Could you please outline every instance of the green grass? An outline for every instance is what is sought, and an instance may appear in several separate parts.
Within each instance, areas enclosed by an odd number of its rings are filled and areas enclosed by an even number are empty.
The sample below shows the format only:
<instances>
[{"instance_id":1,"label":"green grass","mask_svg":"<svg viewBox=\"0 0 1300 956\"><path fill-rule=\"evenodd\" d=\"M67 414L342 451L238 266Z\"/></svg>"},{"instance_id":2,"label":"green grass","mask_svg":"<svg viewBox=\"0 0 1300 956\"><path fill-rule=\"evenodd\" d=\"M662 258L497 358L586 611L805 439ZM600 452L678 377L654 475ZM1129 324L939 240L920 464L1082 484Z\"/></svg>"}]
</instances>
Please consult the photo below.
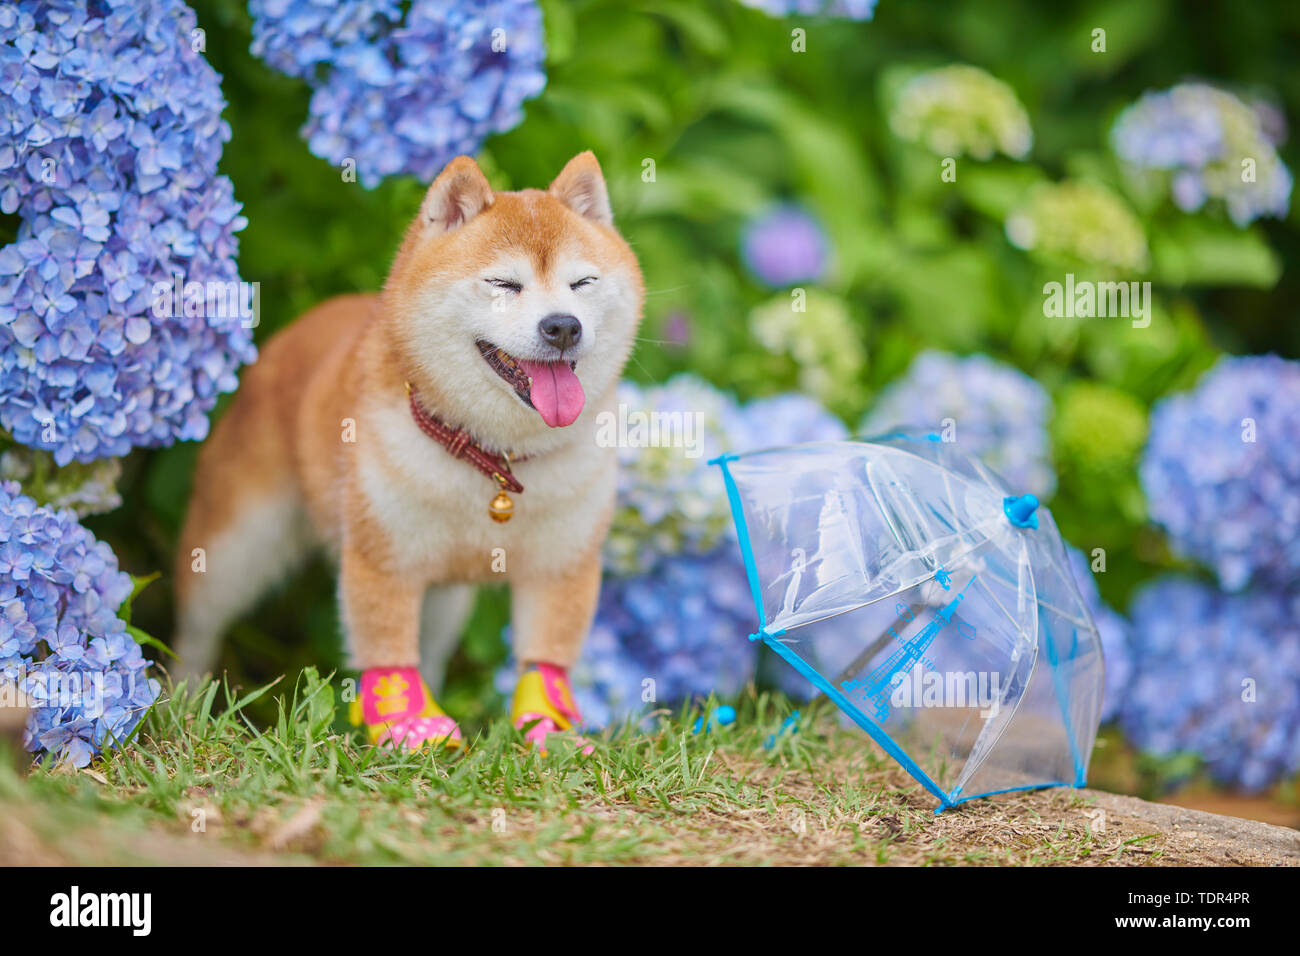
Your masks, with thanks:
<instances>
[{"instance_id":1,"label":"green grass","mask_svg":"<svg viewBox=\"0 0 1300 956\"><path fill-rule=\"evenodd\" d=\"M702 735L690 732L699 710L656 713L651 731L625 725L595 738L596 752L585 759L566 743L538 755L504 719L471 730L469 745L461 754L401 753L371 745L343 723L334 688L309 668L288 691L273 685L242 694L215 683L176 687L151 711L135 740L80 772L34 769L26 779L0 770L0 838L13 862L141 863L291 862L345 864L896 864L1037 864L1125 862L1133 842L1094 840L1083 800L1067 791L980 803L935 817L931 797L857 733L844 730L829 715L805 720L797 733L778 733L792 706L784 698L750 692L737 701L737 723ZM278 693L277 719L268 727L258 726L245 715L250 705Z\"/></svg>"}]
</instances>

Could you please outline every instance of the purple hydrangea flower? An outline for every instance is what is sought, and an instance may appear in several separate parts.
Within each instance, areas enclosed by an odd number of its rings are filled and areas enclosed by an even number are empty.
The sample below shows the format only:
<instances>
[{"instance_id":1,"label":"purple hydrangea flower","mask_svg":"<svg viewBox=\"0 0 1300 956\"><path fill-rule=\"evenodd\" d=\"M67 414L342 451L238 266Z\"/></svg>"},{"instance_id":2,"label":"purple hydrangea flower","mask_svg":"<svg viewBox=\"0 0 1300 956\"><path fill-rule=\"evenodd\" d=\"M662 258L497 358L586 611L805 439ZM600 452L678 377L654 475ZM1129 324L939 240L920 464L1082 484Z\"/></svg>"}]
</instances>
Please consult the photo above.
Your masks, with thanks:
<instances>
[{"instance_id":1,"label":"purple hydrangea flower","mask_svg":"<svg viewBox=\"0 0 1300 956\"><path fill-rule=\"evenodd\" d=\"M1177 206L1185 212L1196 212L1210 199L1222 200L1233 223L1243 227L1261 216L1286 217L1293 178L1275 150L1276 123L1266 108L1250 105L1227 92L1203 83L1183 83L1164 91L1146 93L1119 116L1111 134L1116 153L1137 168L1167 173L1171 194ZM1249 160L1253 175L1247 178L1243 162Z\"/></svg>"},{"instance_id":2,"label":"purple hydrangea flower","mask_svg":"<svg viewBox=\"0 0 1300 956\"><path fill-rule=\"evenodd\" d=\"M952 420L951 437L966 452L980 457L1016 489L1046 498L1055 488L1055 475L1051 465L1048 427L1052 412L1050 398L1040 384L1017 369L982 355L962 357L928 350L917 356L906 374L883 390L861 425L863 434L880 434L904 426L916 426L925 430L944 431L945 419Z\"/></svg>"},{"instance_id":3,"label":"purple hydrangea flower","mask_svg":"<svg viewBox=\"0 0 1300 956\"><path fill-rule=\"evenodd\" d=\"M0 103L0 211L21 217L16 241L0 249L0 424L22 444L51 451L60 465L206 436L207 416L220 393L234 390L238 365L256 357L238 282L235 233L245 225L229 179L215 174L223 143L230 138L217 74L192 47L195 15L179 0L55 4L23 0L0 8L0 85L13 92ZM160 287L178 276L197 285L188 310L156 309Z\"/></svg>"},{"instance_id":4,"label":"purple hydrangea flower","mask_svg":"<svg viewBox=\"0 0 1300 956\"><path fill-rule=\"evenodd\" d=\"M312 153L338 166L353 160L361 184L371 188L387 176L405 172L428 182L455 155L476 153L486 136L513 128L522 120L522 103L540 92L545 85L544 42L540 11L532 0L470 0L453 4L432 0L412 0L403 19L404 4L380 0L250 0L254 20L252 52L285 73L305 79L313 86L308 119L302 131Z\"/></svg>"},{"instance_id":5,"label":"purple hydrangea flower","mask_svg":"<svg viewBox=\"0 0 1300 956\"><path fill-rule=\"evenodd\" d=\"M120 571L111 549L79 524L71 510L54 511L21 494L15 482L0 483L0 678L17 684L33 708L24 739L29 752L46 752L53 759L84 767L94 754L128 735L160 693L159 683L147 675L148 663L116 612L133 589L130 576Z\"/></svg>"},{"instance_id":6,"label":"purple hydrangea flower","mask_svg":"<svg viewBox=\"0 0 1300 956\"><path fill-rule=\"evenodd\" d=\"M677 347L684 347L690 344L692 338L693 324L690 314L680 311L675 311L665 319L663 328L666 344Z\"/></svg>"},{"instance_id":7,"label":"purple hydrangea flower","mask_svg":"<svg viewBox=\"0 0 1300 956\"><path fill-rule=\"evenodd\" d=\"M827 268L828 241L820 223L802 207L791 205L780 205L763 212L746 227L742 244L742 256L749 270L763 283L774 288L783 288L801 282L815 282L823 276Z\"/></svg>"},{"instance_id":8,"label":"purple hydrangea flower","mask_svg":"<svg viewBox=\"0 0 1300 956\"><path fill-rule=\"evenodd\" d=\"M1201 756L1213 778L1257 792L1300 768L1300 596L1259 590L1230 596L1191 579L1171 577L1157 580L1138 593L1131 610L1134 641L1134 676L1121 708L1121 725L1135 745L1162 757L1187 752Z\"/></svg>"},{"instance_id":9,"label":"purple hydrangea flower","mask_svg":"<svg viewBox=\"0 0 1300 956\"><path fill-rule=\"evenodd\" d=\"M761 10L773 16L818 15L863 21L872 19L877 0L740 0L744 5Z\"/></svg>"},{"instance_id":10,"label":"purple hydrangea flower","mask_svg":"<svg viewBox=\"0 0 1300 956\"><path fill-rule=\"evenodd\" d=\"M1224 588L1238 591L1253 579L1281 586L1300 581L1300 408L1300 363L1271 356L1223 357L1193 391L1168 397L1155 404L1140 473L1152 518L1166 528L1175 549L1214 568Z\"/></svg>"}]
</instances>

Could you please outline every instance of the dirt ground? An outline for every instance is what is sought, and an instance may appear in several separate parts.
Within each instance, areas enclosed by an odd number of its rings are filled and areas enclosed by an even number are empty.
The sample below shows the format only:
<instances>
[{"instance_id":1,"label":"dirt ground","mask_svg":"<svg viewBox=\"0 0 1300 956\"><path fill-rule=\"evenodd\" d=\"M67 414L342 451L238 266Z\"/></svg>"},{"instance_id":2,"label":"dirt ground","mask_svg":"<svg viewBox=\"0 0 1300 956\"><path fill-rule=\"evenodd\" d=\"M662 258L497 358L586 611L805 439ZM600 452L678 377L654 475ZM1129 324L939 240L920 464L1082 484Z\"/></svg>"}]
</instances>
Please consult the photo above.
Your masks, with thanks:
<instances>
[{"instance_id":1,"label":"dirt ground","mask_svg":"<svg viewBox=\"0 0 1300 956\"><path fill-rule=\"evenodd\" d=\"M612 840L646 840L645 863L656 865L856 865L1300 866L1300 830L1091 790L1056 790L1011 794L975 801L936 816L929 796L918 789L891 789L906 782L890 768L871 781L863 813L815 780L786 772L770 791L773 801L766 806L650 818L641 807L594 805L572 816L574 829L596 822ZM103 814L52 817L37 803L19 798L0 805L0 865L287 865L315 863L311 833L244 835L241 841L192 837L183 821L124 825ZM515 821L514 842L570 821L541 817ZM486 845L483 862L514 863L509 843L501 842L497 851ZM764 769L731 767L759 785L764 784Z\"/></svg>"}]
</instances>

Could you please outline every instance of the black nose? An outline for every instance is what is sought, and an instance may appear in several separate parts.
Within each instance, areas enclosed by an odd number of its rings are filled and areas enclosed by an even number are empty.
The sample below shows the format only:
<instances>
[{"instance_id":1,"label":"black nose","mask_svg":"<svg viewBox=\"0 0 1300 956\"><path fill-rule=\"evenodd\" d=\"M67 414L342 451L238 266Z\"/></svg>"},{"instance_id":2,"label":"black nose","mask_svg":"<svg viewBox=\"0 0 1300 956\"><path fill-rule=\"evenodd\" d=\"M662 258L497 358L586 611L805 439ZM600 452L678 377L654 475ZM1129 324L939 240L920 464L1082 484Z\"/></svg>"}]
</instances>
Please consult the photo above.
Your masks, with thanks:
<instances>
[{"instance_id":1,"label":"black nose","mask_svg":"<svg viewBox=\"0 0 1300 956\"><path fill-rule=\"evenodd\" d=\"M582 327L578 319L574 315L557 313L546 316L539 323L539 330L543 339L563 351L577 344L581 337Z\"/></svg>"}]
</instances>

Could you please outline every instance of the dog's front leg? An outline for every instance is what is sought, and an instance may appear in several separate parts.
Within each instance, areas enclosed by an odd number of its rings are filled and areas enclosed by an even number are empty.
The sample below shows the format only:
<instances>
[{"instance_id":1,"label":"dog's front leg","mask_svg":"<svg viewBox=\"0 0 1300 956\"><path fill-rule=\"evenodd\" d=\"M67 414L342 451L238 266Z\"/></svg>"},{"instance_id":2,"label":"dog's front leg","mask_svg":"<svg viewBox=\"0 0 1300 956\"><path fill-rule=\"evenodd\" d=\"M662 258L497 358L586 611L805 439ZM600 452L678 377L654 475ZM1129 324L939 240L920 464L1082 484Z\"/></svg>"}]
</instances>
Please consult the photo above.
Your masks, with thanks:
<instances>
[{"instance_id":1,"label":"dog's front leg","mask_svg":"<svg viewBox=\"0 0 1300 956\"><path fill-rule=\"evenodd\" d=\"M573 697L567 671L577 660L595 614L601 579L600 549L597 545L580 562L557 571L524 576L512 582L512 618L515 657L519 661L521 673L514 697L511 716L515 726L524 730L527 740L543 747L547 734L567 730L581 723L581 717Z\"/></svg>"},{"instance_id":2,"label":"dog's front leg","mask_svg":"<svg viewBox=\"0 0 1300 956\"><path fill-rule=\"evenodd\" d=\"M365 727L373 742L412 749L427 745L458 747L462 739L458 726L438 706L418 670L420 609L427 582L396 571L380 549L347 539L341 552L340 575L341 614L353 665L361 671L361 686L351 708L352 721Z\"/></svg>"}]
</instances>

